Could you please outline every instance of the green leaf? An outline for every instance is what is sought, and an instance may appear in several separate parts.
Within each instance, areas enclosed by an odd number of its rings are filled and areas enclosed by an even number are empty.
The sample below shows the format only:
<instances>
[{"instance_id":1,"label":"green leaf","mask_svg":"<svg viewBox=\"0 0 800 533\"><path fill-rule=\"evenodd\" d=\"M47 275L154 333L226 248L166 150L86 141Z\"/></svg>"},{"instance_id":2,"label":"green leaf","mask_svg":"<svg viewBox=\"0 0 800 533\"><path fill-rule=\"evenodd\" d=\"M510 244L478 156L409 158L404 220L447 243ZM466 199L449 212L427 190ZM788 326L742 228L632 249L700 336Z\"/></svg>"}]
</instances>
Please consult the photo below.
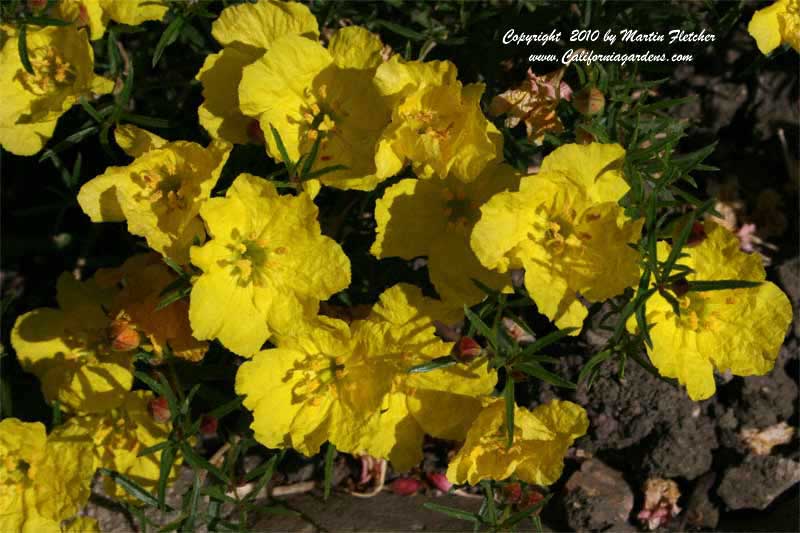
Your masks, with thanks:
<instances>
[{"instance_id":1,"label":"green leaf","mask_svg":"<svg viewBox=\"0 0 800 533\"><path fill-rule=\"evenodd\" d=\"M19 29L18 38L18 51L21 62L25 70L30 74L35 74L28 55L27 40L27 24L21 24Z\"/></svg>"},{"instance_id":2,"label":"green leaf","mask_svg":"<svg viewBox=\"0 0 800 533\"><path fill-rule=\"evenodd\" d=\"M415 41L423 41L427 39L426 35L401 25L382 19L377 19L375 22L390 31L399 35Z\"/></svg>"},{"instance_id":3,"label":"green leaf","mask_svg":"<svg viewBox=\"0 0 800 533\"><path fill-rule=\"evenodd\" d=\"M693 211L681 230L678 236L673 242L669 255L662 266L662 277L668 277L673 266L679 258L679 256L691 233L694 224L705 212L713 207L715 200L711 199L704 203L702 207Z\"/></svg>"},{"instance_id":4,"label":"green leaf","mask_svg":"<svg viewBox=\"0 0 800 533\"><path fill-rule=\"evenodd\" d=\"M157 503L159 508L163 511L167 508L165 501L166 496L168 479L176 457L176 448L173 446L169 446L164 449L161 454L159 468L158 491L157 490L158 499Z\"/></svg>"},{"instance_id":5,"label":"green leaf","mask_svg":"<svg viewBox=\"0 0 800 533\"><path fill-rule=\"evenodd\" d=\"M164 129L173 127L169 120L157 118L126 112L122 112L119 116L120 119L131 123L146 127Z\"/></svg>"},{"instance_id":6,"label":"green leaf","mask_svg":"<svg viewBox=\"0 0 800 533\"><path fill-rule=\"evenodd\" d=\"M484 337L485 337L490 344L492 348L497 349L496 339L495 335L489 326L479 317L465 305L464 308L464 312L471 325Z\"/></svg>"},{"instance_id":7,"label":"green leaf","mask_svg":"<svg viewBox=\"0 0 800 533\"><path fill-rule=\"evenodd\" d=\"M115 471L104 468L99 468L98 472L102 475L110 477L113 481L121 487L130 495L146 505L151 507L155 507L159 505L159 501L150 494L150 493L128 477ZM171 511L172 507L165 506L167 510Z\"/></svg>"},{"instance_id":8,"label":"green leaf","mask_svg":"<svg viewBox=\"0 0 800 533\"><path fill-rule=\"evenodd\" d=\"M544 348L570 335L570 334L579 328L569 327L551 333L537 340L533 343L525 347L525 349L521 352L520 357L523 359L537 353Z\"/></svg>"},{"instance_id":9,"label":"green leaf","mask_svg":"<svg viewBox=\"0 0 800 533\"><path fill-rule=\"evenodd\" d=\"M688 282L689 286L689 291L696 292L734 289L747 288L752 288L757 287L763 283L759 281L737 280L717 280L715 281L692 281Z\"/></svg>"},{"instance_id":10,"label":"green leaf","mask_svg":"<svg viewBox=\"0 0 800 533\"><path fill-rule=\"evenodd\" d=\"M136 378L143 382L155 393L160 396L165 396L164 392L161 385L155 380L145 373L141 371L135 371L134 374Z\"/></svg>"},{"instance_id":11,"label":"green leaf","mask_svg":"<svg viewBox=\"0 0 800 533\"><path fill-rule=\"evenodd\" d=\"M97 111L87 100L85 96L81 96L79 99L79 102L82 107L91 117L95 122L99 123L103 123L104 119Z\"/></svg>"},{"instance_id":12,"label":"green leaf","mask_svg":"<svg viewBox=\"0 0 800 533\"><path fill-rule=\"evenodd\" d=\"M336 164L323 167L311 172L307 173L303 179L305 181L316 178L325 174L341 170L345 170L349 168L344 165L340 164Z\"/></svg>"},{"instance_id":13,"label":"green leaf","mask_svg":"<svg viewBox=\"0 0 800 533\"><path fill-rule=\"evenodd\" d=\"M316 160L320 146L324 136L324 132L318 132L317 136L313 143L310 151L303 162L300 177L301 181L305 180Z\"/></svg>"},{"instance_id":14,"label":"green leaf","mask_svg":"<svg viewBox=\"0 0 800 533\"><path fill-rule=\"evenodd\" d=\"M156 46L151 65L154 69L162 56L166 48L175 42L181 31L186 20L180 15L173 19L162 34Z\"/></svg>"},{"instance_id":15,"label":"green leaf","mask_svg":"<svg viewBox=\"0 0 800 533\"><path fill-rule=\"evenodd\" d=\"M263 470L263 473L253 490L245 498L245 502L256 498L259 493L265 488L272 478L276 467L283 458L285 454L285 450L283 450L278 454L272 456L265 464L260 466L257 470ZM246 480L254 479L257 476L249 477L255 470L246 476Z\"/></svg>"},{"instance_id":16,"label":"green leaf","mask_svg":"<svg viewBox=\"0 0 800 533\"><path fill-rule=\"evenodd\" d=\"M573 389L577 388L576 384L569 381L546 369L536 362L530 361L516 364L513 368L535 377L558 387Z\"/></svg>"},{"instance_id":17,"label":"green leaf","mask_svg":"<svg viewBox=\"0 0 800 533\"><path fill-rule=\"evenodd\" d=\"M336 454L336 448L334 444L329 442L326 450L324 470L324 498L326 502L330 495L332 482L334 458Z\"/></svg>"},{"instance_id":18,"label":"green leaf","mask_svg":"<svg viewBox=\"0 0 800 533\"><path fill-rule=\"evenodd\" d=\"M515 382L508 371L506 374L506 381L503 392L503 395L505 403L505 421L507 436L507 447L509 448L513 445L514 435L515 401Z\"/></svg>"},{"instance_id":19,"label":"green leaf","mask_svg":"<svg viewBox=\"0 0 800 533\"><path fill-rule=\"evenodd\" d=\"M72 24L72 22L48 17L32 16L34 17L26 17L24 23L39 26L68 26Z\"/></svg>"},{"instance_id":20,"label":"green leaf","mask_svg":"<svg viewBox=\"0 0 800 533\"><path fill-rule=\"evenodd\" d=\"M456 364L457 362L454 358L448 355L436 358L430 361L416 365L410 368L407 373L411 374L428 372L436 369L448 367Z\"/></svg>"},{"instance_id":21,"label":"green leaf","mask_svg":"<svg viewBox=\"0 0 800 533\"><path fill-rule=\"evenodd\" d=\"M544 507L553 495L547 495L542 500L527 508L512 515L503 522L499 528L501 531L510 530L515 525L526 518L532 515Z\"/></svg>"},{"instance_id":22,"label":"green leaf","mask_svg":"<svg viewBox=\"0 0 800 533\"><path fill-rule=\"evenodd\" d=\"M172 441L167 440L145 448L138 453L136 457L143 457L165 449L165 448L174 444Z\"/></svg>"},{"instance_id":23,"label":"green leaf","mask_svg":"<svg viewBox=\"0 0 800 533\"><path fill-rule=\"evenodd\" d=\"M57 154L73 145L78 143L87 137L99 131L98 125L91 125L91 126L81 129L65 138L64 140L58 143L52 148L45 151L39 159L39 163L43 162L56 156Z\"/></svg>"},{"instance_id":24,"label":"green leaf","mask_svg":"<svg viewBox=\"0 0 800 533\"><path fill-rule=\"evenodd\" d=\"M612 356L613 352L610 350L605 350L596 354L584 365L579 374L578 379L578 383L582 383L586 380L590 373L603 362Z\"/></svg>"},{"instance_id":25,"label":"green leaf","mask_svg":"<svg viewBox=\"0 0 800 533\"><path fill-rule=\"evenodd\" d=\"M279 133L275 127L270 123L270 129L275 143L281 157L282 161L287 168L290 175L294 175L294 164L289 156L285 146L281 138Z\"/></svg>"},{"instance_id":26,"label":"green leaf","mask_svg":"<svg viewBox=\"0 0 800 533\"><path fill-rule=\"evenodd\" d=\"M459 509L441 505L428 502L423 504L424 508L438 512L457 519L477 523L481 523L482 521L478 515Z\"/></svg>"},{"instance_id":27,"label":"green leaf","mask_svg":"<svg viewBox=\"0 0 800 533\"><path fill-rule=\"evenodd\" d=\"M224 483L231 483L227 475L220 469L198 454L197 454L187 442L184 441L180 443L180 448L185 461L195 469L205 470Z\"/></svg>"}]
</instances>

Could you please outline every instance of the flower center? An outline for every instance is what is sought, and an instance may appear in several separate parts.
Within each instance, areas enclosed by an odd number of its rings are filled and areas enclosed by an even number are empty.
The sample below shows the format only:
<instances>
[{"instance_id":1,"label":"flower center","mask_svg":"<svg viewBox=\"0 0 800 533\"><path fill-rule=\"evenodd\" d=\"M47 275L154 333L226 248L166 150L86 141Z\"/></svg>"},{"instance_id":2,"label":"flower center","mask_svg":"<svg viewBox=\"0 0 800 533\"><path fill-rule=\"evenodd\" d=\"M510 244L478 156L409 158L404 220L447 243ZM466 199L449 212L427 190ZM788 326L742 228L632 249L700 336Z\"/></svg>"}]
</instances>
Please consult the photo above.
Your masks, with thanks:
<instances>
[{"instance_id":1,"label":"flower center","mask_svg":"<svg viewBox=\"0 0 800 533\"><path fill-rule=\"evenodd\" d=\"M472 226L477 220L479 212L479 206L467 196L464 190L460 187L456 186L455 191L448 188L442 190L442 197L444 201L444 212L448 219L448 227L455 228L466 228Z\"/></svg>"},{"instance_id":2,"label":"flower center","mask_svg":"<svg viewBox=\"0 0 800 533\"><path fill-rule=\"evenodd\" d=\"M270 247L266 239L243 239L236 244L229 246L232 252L232 257L230 261L234 268L233 274L246 284L251 282L262 288L266 283L269 269L275 266L275 257L286 254L287 250L284 246Z\"/></svg>"},{"instance_id":3,"label":"flower center","mask_svg":"<svg viewBox=\"0 0 800 533\"><path fill-rule=\"evenodd\" d=\"M720 327L721 321L720 307L726 305L733 305L738 302L734 291L726 291L727 294L723 297L700 292L688 294L678 298L681 313L678 321L681 327L697 332L704 331L715 331Z\"/></svg>"},{"instance_id":4,"label":"flower center","mask_svg":"<svg viewBox=\"0 0 800 533\"><path fill-rule=\"evenodd\" d=\"M308 400L314 405L318 405L325 394L337 395L337 387L339 383L347 374L343 357L335 357L323 354L318 354L309 361L300 364L290 371L290 379L294 380L294 373L299 373L299 379L293 389L294 400L300 402Z\"/></svg>"},{"instance_id":5,"label":"flower center","mask_svg":"<svg viewBox=\"0 0 800 533\"><path fill-rule=\"evenodd\" d=\"M779 15L779 20L781 28L781 33L784 39L794 48L800 48L800 1L796 0L789 0L786 5L786 12Z\"/></svg>"},{"instance_id":6,"label":"flower center","mask_svg":"<svg viewBox=\"0 0 800 533\"><path fill-rule=\"evenodd\" d=\"M0 457L0 465L3 465L0 469L0 489L2 486L11 487L18 487L21 491L22 485L33 479L35 472L35 467L31 464L19 456L17 453L12 452Z\"/></svg>"},{"instance_id":7,"label":"flower center","mask_svg":"<svg viewBox=\"0 0 800 533\"><path fill-rule=\"evenodd\" d=\"M40 96L72 84L75 80L76 76L74 69L59 53L55 47L44 47L29 51L29 60L34 71L33 75L23 70L19 71L18 78L26 90Z\"/></svg>"},{"instance_id":8,"label":"flower center","mask_svg":"<svg viewBox=\"0 0 800 533\"><path fill-rule=\"evenodd\" d=\"M181 178L171 173L159 172L156 171L143 174L139 176L141 184L144 190L138 199L146 199L153 204L162 206L166 209L173 210L181 210L187 208L187 201Z\"/></svg>"}]
</instances>

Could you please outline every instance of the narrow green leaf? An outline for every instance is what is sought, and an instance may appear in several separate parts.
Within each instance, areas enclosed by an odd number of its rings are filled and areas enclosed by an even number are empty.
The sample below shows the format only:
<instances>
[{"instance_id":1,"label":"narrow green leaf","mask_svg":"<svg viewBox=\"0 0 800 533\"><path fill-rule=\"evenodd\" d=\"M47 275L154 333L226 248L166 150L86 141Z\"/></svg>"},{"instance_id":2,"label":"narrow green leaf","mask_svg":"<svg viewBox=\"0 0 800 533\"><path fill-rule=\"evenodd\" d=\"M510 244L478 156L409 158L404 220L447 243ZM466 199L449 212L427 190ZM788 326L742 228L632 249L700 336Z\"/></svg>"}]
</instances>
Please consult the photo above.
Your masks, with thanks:
<instances>
[{"instance_id":1,"label":"narrow green leaf","mask_svg":"<svg viewBox=\"0 0 800 533\"><path fill-rule=\"evenodd\" d=\"M410 368L407 373L411 374L428 372L436 369L448 367L456 364L457 362L454 358L448 355L436 358L430 361L416 365Z\"/></svg>"},{"instance_id":2,"label":"narrow green leaf","mask_svg":"<svg viewBox=\"0 0 800 533\"><path fill-rule=\"evenodd\" d=\"M480 517L472 513L455 508L427 502L422 505L427 509L435 511L457 519L477 523L482 523Z\"/></svg>"},{"instance_id":3,"label":"narrow green leaf","mask_svg":"<svg viewBox=\"0 0 800 533\"><path fill-rule=\"evenodd\" d=\"M103 118L97 111L87 100L85 96L81 96L79 99L79 102L82 107L91 117L94 121L101 124L104 120Z\"/></svg>"},{"instance_id":4,"label":"narrow green leaf","mask_svg":"<svg viewBox=\"0 0 800 533\"><path fill-rule=\"evenodd\" d=\"M326 502L330 495L333 475L334 458L336 454L336 448L334 444L329 442L326 450L324 470L324 498Z\"/></svg>"},{"instance_id":5,"label":"narrow green leaf","mask_svg":"<svg viewBox=\"0 0 800 533\"><path fill-rule=\"evenodd\" d=\"M324 132L317 131L317 136L313 143L310 151L304 161L301 170L300 177L301 181L305 180L310 172L312 167L316 160L320 146L324 136Z\"/></svg>"},{"instance_id":6,"label":"narrow green leaf","mask_svg":"<svg viewBox=\"0 0 800 533\"><path fill-rule=\"evenodd\" d=\"M578 379L578 383L584 382L591 372L603 362L612 356L613 352L610 350L605 350L596 354L584 365L579 374Z\"/></svg>"},{"instance_id":7,"label":"narrow green leaf","mask_svg":"<svg viewBox=\"0 0 800 533\"><path fill-rule=\"evenodd\" d=\"M31 17L26 17L25 20L26 24L36 25L37 26L68 26L72 24L72 22L54 18L37 16L33 16Z\"/></svg>"},{"instance_id":8,"label":"narrow green leaf","mask_svg":"<svg viewBox=\"0 0 800 533\"><path fill-rule=\"evenodd\" d=\"M126 112L123 112L118 116L121 120L142 126L147 127L164 129L173 127L169 120L157 118Z\"/></svg>"},{"instance_id":9,"label":"narrow green leaf","mask_svg":"<svg viewBox=\"0 0 800 533\"><path fill-rule=\"evenodd\" d=\"M167 47L174 43L181 31L186 20L178 14L170 23L162 34L157 44L152 60L151 66L155 68Z\"/></svg>"},{"instance_id":10,"label":"narrow green leaf","mask_svg":"<svg viewBox=\"0 0 800 533\"><path fill-rule=\"evenodd\" d=\"M35 74L34 70L30 62L27 45L27 24L21 24L19 28L18 39L18 51L21 62L25 70L30 74Z\"/></svg>"},{"instance_id":11,"label":"narrow green leaf","mask_svg":"<svg viewBox=\"0 0 800 533\"><path fill-rule=\"evenodd\" d=\"M174 443L168 440L167 440L145 448L138 453L136 457L143 457L154 453L162 450L169 446L173 445Z\"/></svg>"},{"instance_id":12,"label":"narrow green leaf","mask_svg":"<svg viewBox=\"0 0 800 533\"><path fill-rule=\"evenodd\" d=\"M497 339L491 329L482 319L466 306L464 306L464 312L471 325L484 337L485 337L493 349L497 350Z\"/></svg>"},{"instance_id":13,"label":"narrow green leaf","mask_svg":"<svg viewBox=\"0 0 800 533\"><path fill-rule=\"evenodd\" d=\"M220 469L198 454L197 454L187 442L184 441L180 443L180 447L184 460L195 469L205 470L224 483L231 483L227 475Z\"/></svg>"},{"instance_id":14,"label":"narrow green leaf","mask_svg":"<svg viewBox=\"0 0 800 533\"><path fill-rule=\"evenodd\" d=\"M99 468L98 472L102 475L110 477L113 481L121 487L130 495L146 505L152 507L156 507L160 504L157 499L153 497L150 493L128 477L115 471L105 468ZM173 510L167 506L167 510Z\"/></svg>"},{"instance_id":15,"label":"narrow green leaf","mask_svg":"<svg viewBox=\"0 0 800 533\"><path fill-rule=\"evenodd\" d=\"M714 281L689 281L689 291L696 292L735 289L757 287L763 283L759 281L737 280L718 280Z\"/></svg>"},{"instance_id":16,"label":"narrow green leaf","mask_svg":"<svg viewBox=\"0 0 800 533\"><path fill-rule=\"evenodd\" d=\"M290 176L294 176L294 165L289 155L277 129L270 123L270 127L273 138L282 160L288 171Z\"/></svg>"},{"instance_id":17,"label":"narrow green leaf","mask_svg":"<svg viewBox=\"0 0 800 533\"><path fill-rule=\"evenodd\" d=\"M43 162L48 159L52 158L62 151L79 142L100 130L95 124L90 126L82 129L70 135L53 147L45 151L39 159L39 163Z\"/></svg>"},{"instance_id":18,"label":"narrow green leaf","mask_svg":"<svg viewBox=\"0 0 800 533\"><path fill-rule=\"evenodd\" d=\"M155 393L160 396L165 396L164 392L161 385L155 380L145 373L141 371L135 371L134 374L136 378L143 382Z\"/></svg>"},{"instance_id":19,"label":"narrow green leaf","mask_svg":"<svg viewBox=\"0 0 800 533\"><path fill-rule=\"evenodd\" d=\"M283 459L285 452L283 449L280 453L273 456L263 465L263 473L253 490L245 498L245 502L256 498L259 493L265 488L272 478L277 464ZM254 477L245 479L254 479Z\"/></svg>"},{"instance_id":20,"label":"narrow green leaf","mask_svg":"<svg viewBox=\"0 0 800 533\"><path fill-rule=\"evenodd\" d=\"M161 453L159 468L159 477L157 489L158 503L158 507L163 511L167 508L165 501L166 496L168 479L176 457L176 450L174 446L168 446Z\"/></svg>"},{"instance_id":21,"label":"narrow green leaf","mask_svg":"<svg viewBox=\"0 0 800 533\"><path fill-rule=\"evenodd\" d=\"M542 509L547 503L551 499L552 495L547 495L542 500L527 508L512 515L503 522L499 528L499 530L505 531L506 530L510 530L513 526Z\"/></svg>"},{"instance_id":22,"label":"narrow green leaf","mask_svg":"<svg viewBox=\"0 0 800 533\"><path fill-rule=\"evenodd\" d=\"M377 19L375 22L390 31L399 35L415 41L423 41L427 38L424 34L396 23L381 19Z\"/></svg>"},{"instance_id":23,"label":"narrow green leaf","mask_svg":"<svg viewBox=\"0 0 800 533\"><path fill-rule=\"evenodd\" d=\"M575 384L561 377L554 373L549 371L536 362L529 361L515 364L513 369L518 370L558 387L573 389L577 388Z\"/></svg>"},{"instance_id":24,"label":"narrow green leaf","mask_svg":"<svg viewBox=\"0 0 800 533\"><path fill-rule=\"evenodd\" d=\"M485 510L486 517L485 521L492 526L496 525L497 520L494 493L490 480L484 480L480 482L484 492L484 500L486 503Z\"/></svg>"},{"instance_id":25,"label":"narrow green leaf","mask_svg":"<svg viewBox=\"0 0 800 533\"><path fill-rule=\"evenodd\" d=\"M525 349L521 352L520 357L523 359L537 353L544 348L570 335L570 334L579 328L569 327L551 333L537 340L533 343L525 347Z\"/></svg>"},{"instance_id":26,"label":"narrow green leaf","mask_svg":"<svg viewBox=\"0 0 800 533\"><path fill-rule=\"evenodd\" d=\"M508 371L506 374L506 381L503 392L503 395L505 403L505 421L507 437L507 447L509 448L513 445L514 435L515 401L515 382Z\"/></svg>"}]
</instances>

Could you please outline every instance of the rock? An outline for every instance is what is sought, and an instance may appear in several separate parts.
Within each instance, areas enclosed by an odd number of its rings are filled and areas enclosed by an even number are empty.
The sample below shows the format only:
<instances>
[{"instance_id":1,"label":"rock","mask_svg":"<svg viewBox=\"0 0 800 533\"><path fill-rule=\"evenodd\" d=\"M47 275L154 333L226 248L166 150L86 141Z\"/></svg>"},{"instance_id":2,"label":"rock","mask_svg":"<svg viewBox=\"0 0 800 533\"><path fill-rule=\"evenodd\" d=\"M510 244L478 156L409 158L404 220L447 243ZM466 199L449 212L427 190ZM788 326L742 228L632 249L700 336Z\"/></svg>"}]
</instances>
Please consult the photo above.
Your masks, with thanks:
<instances>
[{"instance_id":1,"label":"rock","mask_svg":"<svg viewBox=\"0 0 800 533\"><path fill-rule=\"evenodd\" d=\"M789 419L794 412L798 394L797 383L784 371L784 365L790 356L788 348L783 348L774 368L770 373L764 376L755 376L744 378L741 393L741 399L736 411L741 427L764 428Z\"/></svg>"},{"instance_id":2,"label":"rock","mask_svg":"<svg viewBox=\"0 0 800 533\"><path fill-rule=\"evenodd\" d=\"M685 531L687 525L692 528L701 529L715 529L719 521L719 511L709 498L709 491L713 485L716 476L713 472L709 472L697 480L687 503L686 510L678 530Z\"/></svg>"},{"instance_id":3,"label":"rock","mask_svg":"<svg viewBox=\"0 0 800 533\"><path fill-rule=\"evenodd\" d=\"M628 518L633 508L633 493L620 472L612 469L595 458L583 463L581 469L570 477L566 484L566 494L564 501L568 525L576 531L595 531L613 527L617 530L627 524Z\"/></svg>"},{"instance_id":4,"label":"rock","mask_svg":"<svg viewBox=\"0 0 800 533\"><path fill-rule=\"evenodd\" d=\"M777 497L796 483L800 482L800 462L773 456L750 456L741 465L727 470L717 492L728 507L735 510L748 508L763 510Z\"/></svg>"},{"instance_id":5,"label":"rock","mask_svg":"<svg viewBox=\"0 0 800 533\"><path fill-rule=\"evenodd\" d=\"M681 477L691 480L707 472L711 467L713 458L712 450L718 447L713 421L701 413L698 405L692 415L669 423L660 424L656 432L656 443L647 453L644 460L644 466L651 475L669 478Z\"/></svg>"},{"instance_id":6,"label":"rock","mask_svg":"<svg viewBox=\"0 0 800 533\"><path fill-rule=\"evenodd\" d=\"M780 265L777 269L778 278L781 286L791 300L794 310L793 329L795 337L800 337L800 256L788 261Z\"/></svg>"}]
</instances>

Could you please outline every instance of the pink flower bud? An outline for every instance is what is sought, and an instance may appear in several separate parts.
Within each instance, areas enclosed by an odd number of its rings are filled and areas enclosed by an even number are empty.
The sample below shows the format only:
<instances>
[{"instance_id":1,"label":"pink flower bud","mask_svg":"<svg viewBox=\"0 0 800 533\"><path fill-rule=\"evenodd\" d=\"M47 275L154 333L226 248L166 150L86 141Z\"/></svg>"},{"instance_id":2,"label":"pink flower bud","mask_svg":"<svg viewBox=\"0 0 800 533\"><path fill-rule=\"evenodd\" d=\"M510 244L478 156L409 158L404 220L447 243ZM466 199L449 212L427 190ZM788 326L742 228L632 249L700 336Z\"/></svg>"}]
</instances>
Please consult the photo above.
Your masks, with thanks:
<instances>
[{"instance_id":1,"label":"pink flower bud","mask_svg":"<svg viewBox=\"0 0 800 533\"><path fill-rule=\"evenodd\" d=\"M414 494L421 488L422 484L418 479L406 477L401 477L392 482L391 489L394 493L405 496L409 496Z\"/></svg>"},{"instance_id":2,"label":"pink flower bud","mask_svg":"<svg viewBox=\"0 0 800 533\"><path fill-rule=\"evenodd\" d=\"M207 436L212 436L216 434L218 427L218 422L217 418L210 415L202 415L201 422L199 430L202 435Z\"/></svg>"},{"instance_id":3,"label":"pink flower bud","mask_svg":"<svg viewBox=\"0 0 800 533\"><path fill-rule=\"evenodd\" d=\"M482 352L482 347L473 338L465 336L458 341L456 355L459 360L463 362L468 362L480 356Z\"/></svg>"},{"instance_id":4,"label":"pink flower bud","mask_svg":"<svg viewBox=\"0 0 800 533\"><path fill-rule=\"evenodd\" d=\"M436 473L428 473L426 476L429 482L438 489L443 492L448 492L453 486L444 473L434 472Z\"/></svg>"},{"instance_id":5,"label":"pink flower bud","mask_svg":"<svg viewBox=\"0 0 800 533\"><path fill-rule=\"evenodd\" d=\"M163 397L158 397L151 400L148 405L149 412L155 421L160 422L166 422L170 420L171 414L167 399Z\"/></svg>"}]
</instances>

